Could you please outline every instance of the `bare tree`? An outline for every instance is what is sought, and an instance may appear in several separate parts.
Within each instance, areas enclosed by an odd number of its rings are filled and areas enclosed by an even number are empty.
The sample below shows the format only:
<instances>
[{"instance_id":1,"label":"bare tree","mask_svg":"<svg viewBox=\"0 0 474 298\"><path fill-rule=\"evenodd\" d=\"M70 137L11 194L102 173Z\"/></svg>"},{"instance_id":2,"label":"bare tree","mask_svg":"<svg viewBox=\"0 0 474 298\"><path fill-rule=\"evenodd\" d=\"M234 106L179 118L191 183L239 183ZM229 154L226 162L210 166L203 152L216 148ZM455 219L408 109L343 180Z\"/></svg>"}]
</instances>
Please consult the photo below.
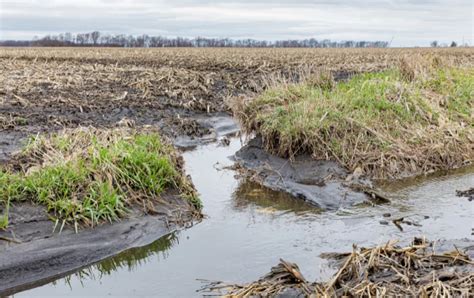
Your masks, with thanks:
<instances>
[{"instance_id":1,"label":"bare tree","mask_svg":"<svg viewBox=\"0 0 474 298\"><path fill-rule=\"evenodd\" d=\"M101 32L95 31L91 33L90 32L90 36L94 45L97 45L98 39L99 41L100 33Z\"/></svg>"}]
</instances>

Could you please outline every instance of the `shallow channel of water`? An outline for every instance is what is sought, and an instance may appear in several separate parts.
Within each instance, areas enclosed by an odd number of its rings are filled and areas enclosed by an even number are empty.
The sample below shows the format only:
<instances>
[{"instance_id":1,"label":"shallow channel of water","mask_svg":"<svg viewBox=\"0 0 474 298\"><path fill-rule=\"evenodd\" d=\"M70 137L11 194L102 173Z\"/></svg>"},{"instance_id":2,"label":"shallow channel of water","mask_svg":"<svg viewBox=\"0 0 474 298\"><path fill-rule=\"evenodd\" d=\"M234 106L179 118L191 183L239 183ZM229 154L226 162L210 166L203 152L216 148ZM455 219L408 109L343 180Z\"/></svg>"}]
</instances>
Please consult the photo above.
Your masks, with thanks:
<instances>
[{"instance_id":1,"label":"shallow channel of water","mask_svg":"<svg viewBox=\"0 0 474 298\"><path fill-rule=\"evenodd\" d=\"M474 203L455 195L456 189L465 189L474 185L474 173L472 169L455 174L389 186L394 198L391 204L372 206L360 206L334 212L323 212L300 201L281 194L265 190L252 183L238 181L233 171L221 169L233 163L229 159L241 146L239 139L232 139L230 146L226 147L212 144L185 153L186 167L201 195L207 220L191 228L165 237L146 247L131 250L52 283L14 295L20 297L25 296L137 296L188 297L201 296L195 291L203 285L197 279L220 280L238 282L252 281L265 274L280 258L297 263L308 280L326 279L334 272L319 255L324 252L349 251L353 244L368 246L382 243L394 238L408 241L415 236L425 235L433 239L450 239L471 238L474 226ZM417 225L402 225L403 232L390 222L393 218L403 217Z\"/></svg>"}]
</instances>

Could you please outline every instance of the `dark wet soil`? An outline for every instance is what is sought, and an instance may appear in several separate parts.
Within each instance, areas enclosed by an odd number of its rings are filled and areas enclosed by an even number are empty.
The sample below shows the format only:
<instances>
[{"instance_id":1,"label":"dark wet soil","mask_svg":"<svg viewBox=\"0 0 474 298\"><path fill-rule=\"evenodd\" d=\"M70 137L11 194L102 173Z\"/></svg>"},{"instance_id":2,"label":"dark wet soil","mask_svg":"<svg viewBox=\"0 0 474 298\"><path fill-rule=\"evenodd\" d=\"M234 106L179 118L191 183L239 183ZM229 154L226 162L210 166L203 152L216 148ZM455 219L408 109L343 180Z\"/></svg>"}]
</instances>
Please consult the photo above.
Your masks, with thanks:
<instances>
[{"instance_id":1,"label":"dark wet soil","mask_svg":"<svg viewBox=\"0 0 474 298\"><path fill-rule=\"evenodd\" d=\"M216 139L217 129L227 129L218 123L222 117L230 116L230 110L226 102L229 97L239 95L253 95L263 90L266 86L265 82L273 76L290 81L297 81L302 76L299 71L286 69L285 65L265 71L237 64L230 66L216 65L212 63L196 68L186 55L179 61L161 61L161 57L129 57L126 50L114 60L107 54L99 60L80 56L88 51L71 55L65 60L57 51L54 56L45 59L42 54L48 55L48 51L34 55L33 56L10 53L11 57L6 54L0 58L0 163L6 161L8 157L19 145L23 139L29 135L54 131L64 128L74 128L80 126L108 127L121 126L134 126L139 127L149 125L160 128L163 134L175 140L177 145L185 147L193 147L201 141L206 142ZM354 71L336 71L333 76L338 80L347 79ZM237 131L235 123L231 123L233 132ZM148 62L156 58L158 64ZM88 53L93 57L96 53Z\"/></svg>"},{"instance_id":2,"label":"dark wet soil","mask_svg":"<svg viewBox=\"0 0 474 298\"><path fill-rule=\"evenodd\" d=\"M130 248L148 245L163 236L193 223L198 214L187 200L175 195L166 195L164 199L165 203L156 204L155 209L159 210L159 214L147 215L138 210L132 211L129 218L116 223L110 224L105 223L93 228L80 228L77 234L73 226L62 226L61 222L56 223L52 221L44 207L27 203L16 203L11 205L9 212L10 223L8 229L0 232L0 294L7 295L14 289L15 292L31 288L65 275L70 272L99 261Z\"/></svg>"},{"instance_id":3,"label":"dark wet soil","mask_svg":"<svg viewBox=\"0 0 474 298\"><path fill-rule=\"evenodd\" d=\"M464 197L468 198L469 201L473 201L474 199L474 187L469 188L471 189L463 190L458 190L456 191L456 195L460 197Z\"/></svg>"},{"instance_id":4,"label":"dark wet soil","mask_svg":"<svg viewBox=\"0 0 474 298\"><path fill-rule=\"evenodd\" d=\"M119 67L116 63L100 63L96 61L76 61L12 59L5 57L1 59L0 114L0 165L9 163L12 155L20 149L30 136L54 132L62 129L83 126L106 128L123 126L140 128L150 126L156 127L178 147L187 149L216 140L223 135L238 133L238 127L228 114L228 109L224 102L227 91L221 74L215 74L211 70L199 71L142 65L125 64ZM152 216L137 212L122 222L102 225L89 230L80 229L77 235L72 226L61 227L61 223L53 230L55 224L42 206L16 204L10 209L8 230L0 231L0 293L8 293L9 289L16 287L29 287L46 279L55 278L68 272L90 264L130 248L147 244L194 221L195 209L182 199L175 197L156 209L160 214Z\"/></svg>"},{"instance_id":5,"label":"dark wet soil","mask_svg":"<svg viewBox=\"0 0 474 298\"><path fill-rule=\"evenodd\" d=\"M358 178L352 178L347 171L336 162L321 160L314 160L311 156L305 155L296 156L291 160L278 157L267 153L262 147L261 139L257 137L252 140L235 154L235 159L245 175L264 186L276 191L285 192L297 198L302 199L311 204L319 208L326 210L335 210L353 205L365 203L374 200L374 193L368 193L371 188L371 184ZM385 199L382 199L383 202L389 202ZM381 197L376 197L375 199L381 199Z\"/></svg>"},{"instance_id":6,"label":"dark wet soil","mask_svg":"<svg viewBox=\"0 0 474 298\"><path fill-rule=\"evenodd\" d=\"M237 93L239 86L230 86L231 79L224 75L224 70L217 74L212 70L196 71L184 68L174 69L166 66L122 64L119 60L107 63L91 60L77 61L73 59L66 61L53 59L48 61L22 58L14 59L3 57L0 61L0 83L0 162L5 162L27 136L81 126L105 127L130 126L138 127L151 126L160 128L162 134L174 139L183 137L194 140L199 139L209 140L215 137L216 132L213 126L216 117L229 116L229 110L224 100L230 93Z\"/></svg>"},{"instance_id":7,"label":"dark wet soil","mask_svg":"<svg viewBox=\"0 0 474 298\"><path fill-rule=\"evenodd\" d=\"M215 139L217 133L215 129L216 119L228 116L224 113L202 114L177 109L164 111L158 108L142 106L132 107L123 106L117 107L112 106L100 108L87 112L72 111L59 106L52 108L35 107L30 109L17 108L5 106L0 106L0 113L9 117L20 117L28 119L26 123L5 128L0 132L0 162L5 162L12 153L17 150L28 136L56 131L66 127L90 126L99 127L111 127L124 126L133 127L150 126L159 127L162 133L174 140L178 138L188 138L198 144L199 139Z\"/></svg>"},{"instance_id":8,"label":"dark wet soil","mask_svg":"<svg viewBox=\"0 0 474 298\"><path fill-rule=\"evenodd\" d=\"M0 131L0 164L6 162L11 154L20 148L22 143L25 139L27 137L27 133L18 131Z\"/></svg>"}]
</instances>

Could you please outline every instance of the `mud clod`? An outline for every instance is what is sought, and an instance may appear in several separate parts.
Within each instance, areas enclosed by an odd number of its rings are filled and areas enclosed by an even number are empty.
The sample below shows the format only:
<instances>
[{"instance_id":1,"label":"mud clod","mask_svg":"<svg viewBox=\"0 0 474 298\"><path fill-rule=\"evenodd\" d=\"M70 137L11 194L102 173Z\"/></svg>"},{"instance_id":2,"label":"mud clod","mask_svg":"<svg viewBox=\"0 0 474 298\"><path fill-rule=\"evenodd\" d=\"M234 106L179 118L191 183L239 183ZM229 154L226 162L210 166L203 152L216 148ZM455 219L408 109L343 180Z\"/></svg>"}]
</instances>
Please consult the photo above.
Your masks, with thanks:
<instances>
[{"instance_id":1,"label":"mud clod","mask_svg":"<svg viewBox=\"0 0 474 298\"><path fill-rule=\"evenodd\" d=\"M464 191L458 190L456 191L456 195L460 197L467 197L469 201L473 201L474 199L474 187Z\"/></svg>"}]
</instances>

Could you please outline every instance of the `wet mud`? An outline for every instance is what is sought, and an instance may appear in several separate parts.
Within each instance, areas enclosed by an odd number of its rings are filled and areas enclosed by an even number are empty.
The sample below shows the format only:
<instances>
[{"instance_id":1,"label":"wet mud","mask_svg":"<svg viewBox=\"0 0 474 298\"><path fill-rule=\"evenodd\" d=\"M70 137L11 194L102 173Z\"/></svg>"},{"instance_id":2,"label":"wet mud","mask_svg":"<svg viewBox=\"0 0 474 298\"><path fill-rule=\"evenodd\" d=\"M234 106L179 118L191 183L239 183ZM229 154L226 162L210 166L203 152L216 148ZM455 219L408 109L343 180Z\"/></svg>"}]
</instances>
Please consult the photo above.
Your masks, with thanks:
<instances>
[{"instance_id":1,"label":"wet mud","mask_svg":"<svg viewBox=\"0 0 474 298\"><path fill-rule=\"evenodd\" d=\"M456 191L456 195L459 197L464 197L468 199L469 201L473 201L474 199L474 187L471 188L466 190L458 190Z\"/></svg>"},{"instance_id":2,"label":"wet mud","mask_svg":"<svg viewBox=\"0 0 474 298\"><path fill-rule=\"evenodd\" d=\"M314 160L311 156L305 155L296 156L291 160L278 157L268 153L263 149L261 139L256 137L235 154L235 160L242 169L245 175L264 186L276 191L285 192L295 197L303 200L319 208L326 210L335 210L349 206L370 202L377 203L388 203L384 195L376 195L377 191L373 190L370 183L361 179L354 177L336 162L320 160Z\"/></svg>"},{"instance_id":3,"label":"wet mud","mask_svg":"<svg viewBox=\"0 0 474 298\"><path fill-rule=\"evenodd\" d=\"M23 132L12 132L0 131L0 165L6 162L13 153L19 149L26 138L28 134Z\"/></svg>"},{"instance_id":4,"label":"wet mud","mask_svg":"<svg viewBox=\"0 0 474 298\"><path fill-rule=\"evenodd\" d=\"M8 165L13 155L21 149L31 136L51 133L67 128L90 126L98 128L125 127L145 128L151 126L157 129L177 147L187 151L199 145L216 141L223 136L237 133L239 129L228 113L224 100L227 93L220 77L207 81L208 85L204 86L200 74L183 70L183 77L176 73L169 73L171 69L128 65L123 68L113 64L99 64L95 61L79 61L72 63L39 60L29 61L21 59L14 61L3 58L0 94L0 166ZM195 216L195 209L179 197L165 198L165 205L155 206L158 213L153 215L135 212L127 219L117 223L102 225L89 230L80 229L76 235L73 227L54 223L42 206L14 203L9 210L9 227L5 230L0 230L0 293L4 294L33 286L131 248L148 244L164 235L182 228L200 219ZM145 78L153 80L153 86L144 86L141 81ZM148 78L152 71L157 77ZM6 212L0 208L0 214Z\"/></svg>"},{"instance_id":5,"label":"wet mud","mask_svg":"<svg viewBox=\"0 0 474 298\"><path fill-rule=\"evenodd\" d=\"M167 195L166 204L155 207L161 213L152 215L147 215L138 210L132 211L129 218L112 224L106 223L92 228L80 229L77 234L73 227L69 226L62 227L60 223L55 223L49 216L47 210L43 207L26 203L13 204L10 208L10 222L8 230L0 231L0 294L4 295L32 288L58 278L83 267L119 253L125 250L148 245L165 235L193 224L198 218L194 209L187 200L174 195Z\"/></svg>"}]
</instances>

